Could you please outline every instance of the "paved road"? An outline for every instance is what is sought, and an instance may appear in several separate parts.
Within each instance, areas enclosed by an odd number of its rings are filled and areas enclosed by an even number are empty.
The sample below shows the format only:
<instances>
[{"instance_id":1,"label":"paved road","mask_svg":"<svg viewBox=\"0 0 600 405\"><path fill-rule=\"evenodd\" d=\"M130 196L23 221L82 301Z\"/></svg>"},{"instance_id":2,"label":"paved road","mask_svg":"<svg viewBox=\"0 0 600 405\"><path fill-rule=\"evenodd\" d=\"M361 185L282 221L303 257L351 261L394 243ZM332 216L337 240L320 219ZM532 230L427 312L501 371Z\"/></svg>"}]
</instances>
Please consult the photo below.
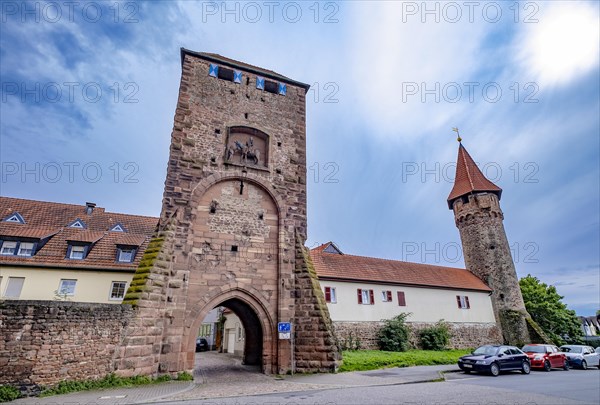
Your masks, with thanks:
<instances>
[{"instance_id":1,"label":"paved road","mask_svg":"<svg viewBox=\"0 0 600 405\"><path fill-rule=\"evenodd\" d=\"M82 392L43 398L31 398L16 400L15 404L25 405L40 404L52 405L63 404L87 404L104 405L150 403L160 402L167 404L209 404L213 405L230 404L242 405L249 404L294 405L307 404L314 405L329 404L442 404L576 404L600 404L600 373L597 369L543 372L532 372L529 376L518 373L506 374L496 378L488 376L469 375L459 372L448 372L459 369L454 365L399 368L349 373L287 376L283 379L264 375L249 367L243 366L238 359L229 355L211 352L198 354L194 382L172 382L132 388L122 388ZM445 370L446 382L422 382L439 380Z\"/></svg>"},{"instance_id":2,"label":"paved road","mask_svg":"<svg viewBox=\"0 0 600 405\"><path fill-rule=\"evenodd\" d=\"M413 405L426 404L493 404L530 405L591 404L598 405L600 401L600 372L595 369L585 371L573 370L566 372L558 370L549 373L541 372L533 372L529 375L513 374L506 374L496 378L490 376L468 375L461 373L449 374L447 382L441 382L365 387L348 387L261 395L172 402L162 402L171 405L203 404L218 405L253 405L264 404L275 405L297 405L308 404L312 405L393 404L409 404Z\"/></svg>"}]
</instances>

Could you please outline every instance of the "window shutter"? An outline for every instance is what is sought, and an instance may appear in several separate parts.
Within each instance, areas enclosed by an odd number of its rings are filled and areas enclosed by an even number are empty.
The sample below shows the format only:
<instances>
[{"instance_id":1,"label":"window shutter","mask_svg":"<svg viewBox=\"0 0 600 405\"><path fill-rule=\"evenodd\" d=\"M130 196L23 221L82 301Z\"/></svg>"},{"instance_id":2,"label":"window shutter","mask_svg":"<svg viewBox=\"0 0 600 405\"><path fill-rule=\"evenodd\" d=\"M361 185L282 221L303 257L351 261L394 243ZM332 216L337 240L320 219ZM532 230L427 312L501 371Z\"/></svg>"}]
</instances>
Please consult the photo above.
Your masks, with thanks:
<instances>
[{"instance_id":1,"label":"window shutter","mask_svg":"<svg viewBox=\"0 0 600 405\"><path fill-rule=\"evenodd\" d=\"M392 292L388 290L386 293L387 295L387 301L390 302L392 301Z\"/></svg>"},{"instance_id":2,"label":"window shutter","mask_svg":"<svg viewBox=\"0 0 600 405\"><path fill-rule=\"evenodd\" d=\"M358 301L359 305L360 304L364 303L362 301L362 293L361 289L357 289Z\"/></svg>"},{"instance_id":3,"label":"window shutter","mask_svg":"<svg viewBox=\"0 0 600 405\"><path fill-rule=\"evenodd\" d=\"M369 290L369 304L374 304L374 294L373 290Z\"/></svg>"},{"instance_id":4,"label":"window shutter","mask_svg":"<svg viewBox=\"0 0 600 405\"><path fill-rule=\"evenodd\" d=\"M325 299L327 303L331 302L331 288L329 287L325 287Z\"/></svg>"},{"instance_id":5,"label":"window shutter","mask_svg":"<svg viewBox=\"0 0 600 405\"><path fill-rule=\"evenodd\" d=\"M458 308L462 308L461 303L460 295L459 297L458 295L456 296L458 307Z\"/></svg>"},{"instance_id":6,"label":"window shutter","mask_svg":"<svg viewBox=\"0 0 600 405\"><path fill-rule=\"evenodd\" d=\"M465 296L466 308L469 309L470 309L470 305L468 296Z\"/></svg>"},{"instance_id":7,"label":"window shutter","mask_svg":"<svg viewBox=\"0 0 600 405\"><path fill-rule=\"evenodd\" d=\"M401 306L406 306L405 295L406 294L402 291L398 291L397 293L398 297L398 305Z\"/></svg>"}]
</instances>

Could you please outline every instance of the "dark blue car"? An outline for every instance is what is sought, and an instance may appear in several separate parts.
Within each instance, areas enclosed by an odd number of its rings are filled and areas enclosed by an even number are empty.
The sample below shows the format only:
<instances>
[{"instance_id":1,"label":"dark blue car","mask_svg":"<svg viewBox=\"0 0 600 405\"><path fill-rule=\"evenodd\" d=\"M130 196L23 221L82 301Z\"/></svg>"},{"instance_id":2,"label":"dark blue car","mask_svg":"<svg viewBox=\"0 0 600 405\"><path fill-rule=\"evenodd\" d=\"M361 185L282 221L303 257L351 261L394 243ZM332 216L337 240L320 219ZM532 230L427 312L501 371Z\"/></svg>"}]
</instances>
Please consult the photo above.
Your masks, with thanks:
<instances>
[{"instance_id":1,"label":"dark blue car","mask_svg":"<svg viewBox=\"0 0 600 405\"><path fill-rule=\"evenodd\" d=\"M208 343L206 339L204 338L198 337L196 340L196 352L207 351L208 351Z\"/></svg>"},{"instance_id":2,"label":"dark blue car","mask_svg":"<svg viewBox=\"0 0 600 405\"><path fill-rule=\"evenodd\" d=\"M480 372L489 373L494 376L498 376L501 371L507 371L518 370L525 374L530 374L530 362L528 356L515 346L495 345L485 345L478 348L470 355L462 356L458 361L458 367L466 373L475 372Z\"/></svg>"}]
</instances>

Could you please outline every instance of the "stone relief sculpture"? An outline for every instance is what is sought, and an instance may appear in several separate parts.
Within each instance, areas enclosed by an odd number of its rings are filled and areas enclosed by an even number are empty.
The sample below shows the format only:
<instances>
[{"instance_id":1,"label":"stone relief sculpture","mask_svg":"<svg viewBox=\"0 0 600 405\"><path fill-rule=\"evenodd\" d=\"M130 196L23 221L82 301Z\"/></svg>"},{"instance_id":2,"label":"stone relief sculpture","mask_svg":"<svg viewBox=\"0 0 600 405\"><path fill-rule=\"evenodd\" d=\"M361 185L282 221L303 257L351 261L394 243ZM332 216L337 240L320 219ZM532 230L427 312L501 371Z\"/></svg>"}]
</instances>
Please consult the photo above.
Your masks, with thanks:
<instances>
[{"instance_id":1,"label":"stone relief sculpture","mask_svg":"<svg viewBox=\"0 0 600 405\"><path fill-rule=\"evenodd\" d=\"M225 146L225 161L229 163L258 166L267 167L267 158L268 136L259 131L251 128L241 127L230 128L227 142Z\"/></svg>"}]
</instances>

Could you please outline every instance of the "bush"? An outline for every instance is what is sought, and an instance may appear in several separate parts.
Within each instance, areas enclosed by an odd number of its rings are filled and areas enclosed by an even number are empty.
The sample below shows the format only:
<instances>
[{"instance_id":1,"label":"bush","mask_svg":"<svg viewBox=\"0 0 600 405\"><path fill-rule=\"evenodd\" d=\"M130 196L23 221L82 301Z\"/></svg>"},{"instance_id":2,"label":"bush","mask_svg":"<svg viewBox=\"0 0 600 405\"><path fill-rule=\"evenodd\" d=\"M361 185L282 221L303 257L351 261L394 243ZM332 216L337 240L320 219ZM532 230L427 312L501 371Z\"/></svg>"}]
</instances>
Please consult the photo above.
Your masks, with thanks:
<instances>
[{"instance_id":1,"label":"bush","mask_svg":"<svg viewBox=\"0 0 600 405\"><path fill-rule=\"evenodd\" d=\"M450 337L450 333L449 326L443 320L439 320L434 326L428 327L424 329L419 332L419 336L422 347L426 350L434 350L438 351L445 350L449 342Z\"/></svg>"},{"instance_id":2,"label":"bush","mask_svg":"<svg viewBox=\"0 0 600 405\"><path fill-rule=\"evenodd\" d=\"M7 402L12 401L20 397L20 391L15 387L8 385L3 385L1 386L0 387L0 402Z\"/></svg>"},{"instance_id":3,"label":"bush","mask_svg":"<svg viewBox=\"0 0 600 405\"><path fill-rule=\"evenodd\" d=\"M378 339L381 350L400 352L406 351L410 348L409 339L410 328L405 323L406 319L411 313L404 313L388 320L384 320L384 325L380 330L378 334Z\"/></svg>"}]
</instances>

